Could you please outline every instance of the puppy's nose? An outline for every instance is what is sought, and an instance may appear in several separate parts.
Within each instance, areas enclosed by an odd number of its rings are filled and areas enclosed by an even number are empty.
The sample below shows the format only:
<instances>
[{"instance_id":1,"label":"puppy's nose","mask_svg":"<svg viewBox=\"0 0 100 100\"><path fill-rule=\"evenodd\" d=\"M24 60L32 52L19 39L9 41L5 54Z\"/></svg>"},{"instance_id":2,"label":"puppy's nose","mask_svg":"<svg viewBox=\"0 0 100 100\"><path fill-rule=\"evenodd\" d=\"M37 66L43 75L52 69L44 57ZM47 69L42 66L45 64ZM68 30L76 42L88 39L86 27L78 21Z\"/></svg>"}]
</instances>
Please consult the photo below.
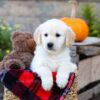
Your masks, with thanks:
<instances>
[{"instance_id":1,"label":"puppy's nose","mask_svg":"<svg viewBox=\"0 0 100 100\"><path fill-rule=\"evenodd\" d=\"M52 49L54 44L51 42L50 41L47 45L48 48L51 49Z\"/></svg>"}]
</instances>

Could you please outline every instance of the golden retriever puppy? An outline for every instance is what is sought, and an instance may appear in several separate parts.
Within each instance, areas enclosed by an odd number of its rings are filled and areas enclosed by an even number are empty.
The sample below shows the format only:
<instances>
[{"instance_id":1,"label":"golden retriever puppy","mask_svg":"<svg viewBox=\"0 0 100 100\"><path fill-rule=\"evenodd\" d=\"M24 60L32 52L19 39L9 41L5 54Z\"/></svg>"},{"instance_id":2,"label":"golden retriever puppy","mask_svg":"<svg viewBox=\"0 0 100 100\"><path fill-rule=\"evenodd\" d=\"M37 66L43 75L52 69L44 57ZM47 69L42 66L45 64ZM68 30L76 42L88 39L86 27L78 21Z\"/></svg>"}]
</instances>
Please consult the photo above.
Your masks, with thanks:
<instances>
[{"instance_id":1,"label":"golden retriever puppy","mask_svg":"<svg viewBox=\"0 0 100 100\"><path fill-rule=\"evenodd\" d=\"M53 84L53 81L52 72L57 72L56 78L56 82L58 86L58 87L63 88L65 87L68 81L69 75L70 73L75 71L77 67L76 66L75 64L71 62L70 51L69 46L72 45L75 39L75 35L71 28L66 25L65 24L65 23L60 20L56 19L53 19L49 20L40 25L36 30L34 34L34 40L36 41L37 47L36 45L35 55L33 61L32 61L30 69L34 72L35 72L40 76L44 90L48 91L52 88Z\"/></svg>"}]
</instances>

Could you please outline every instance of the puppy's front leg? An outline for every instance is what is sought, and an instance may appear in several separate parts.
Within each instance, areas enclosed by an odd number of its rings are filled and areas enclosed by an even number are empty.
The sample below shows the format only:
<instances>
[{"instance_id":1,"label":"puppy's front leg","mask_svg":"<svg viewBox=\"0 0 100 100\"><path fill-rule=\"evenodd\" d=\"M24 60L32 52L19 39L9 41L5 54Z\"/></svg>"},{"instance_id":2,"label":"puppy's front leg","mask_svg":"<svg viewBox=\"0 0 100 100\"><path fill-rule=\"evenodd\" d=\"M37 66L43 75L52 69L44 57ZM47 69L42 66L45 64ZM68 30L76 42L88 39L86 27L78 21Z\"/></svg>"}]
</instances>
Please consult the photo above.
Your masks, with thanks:
<instances>
[{"instance_id":1,"label":"puppy's front leg","mask_svg":"<svg viewBox=\"0 0 100 100\"><path fill-rule=\"evenodd\" d=\"M70 72L66 69L64 69L66 68L62 66L61 68L61 65L57 72L56 81L57 84L59 88L64 88L66 85L68 81L69 73Z\"/></svg>"},{"instance_id":2,"label":"puppy's front leg","mask_svg":"<svg viewBox=\"0 0 100 100\"><path fill-rule=\"evenodd\" d=\"M53 84L53 79L51 70L46 66L47 67L44 66L42 67L40 67L34 70L36 73L37 71L37 73L40 77L42 82L42 86L44 89L44 90L48 91L52 88Z\"/></svg>"},{"instance_id":3,"label":"puppy's front leg","mask_svg":"<svg viewBox=\"0 0 100 100\"><path fill-rule=\"evenodd\" d=\"M70 73L75 71L77 68L75 64L69 63L70 64L63 64L63 65L59 67L58 72L57 70L56 82L59 88L64 88L66 85L68 81ZM65 66L67 65L68 67Z\"/></svg>"}]
</instances>

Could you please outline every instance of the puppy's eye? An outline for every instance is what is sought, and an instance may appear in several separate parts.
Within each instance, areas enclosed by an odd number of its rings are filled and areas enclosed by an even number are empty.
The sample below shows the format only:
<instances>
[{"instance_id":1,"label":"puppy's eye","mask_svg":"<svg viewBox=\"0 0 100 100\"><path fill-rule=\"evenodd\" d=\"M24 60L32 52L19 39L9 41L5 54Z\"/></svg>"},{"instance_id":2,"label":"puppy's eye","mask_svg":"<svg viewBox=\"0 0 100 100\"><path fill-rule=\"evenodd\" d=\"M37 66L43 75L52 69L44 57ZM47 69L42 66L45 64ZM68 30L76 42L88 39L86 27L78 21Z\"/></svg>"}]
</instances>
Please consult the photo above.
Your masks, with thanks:
<instances>
[{"instance_id":1,"label":"puppy's eye","mask_svg":"<svg viewBox=\"0 0 100 100\"><path fill-rule=\"evenodd\" d=\"M56 33L56 37L60 37L61 35L58 33Z\"/></svg>"},{"instance_id":2,"label":"puppy's eye","mask_svg":"<svg viewBox=\"0 0 100 100\"><path fill-rule=\"evenodd\" d=\"M43 35L46 37L49 35L46 33Z\"/></svg>"}]
</instances>

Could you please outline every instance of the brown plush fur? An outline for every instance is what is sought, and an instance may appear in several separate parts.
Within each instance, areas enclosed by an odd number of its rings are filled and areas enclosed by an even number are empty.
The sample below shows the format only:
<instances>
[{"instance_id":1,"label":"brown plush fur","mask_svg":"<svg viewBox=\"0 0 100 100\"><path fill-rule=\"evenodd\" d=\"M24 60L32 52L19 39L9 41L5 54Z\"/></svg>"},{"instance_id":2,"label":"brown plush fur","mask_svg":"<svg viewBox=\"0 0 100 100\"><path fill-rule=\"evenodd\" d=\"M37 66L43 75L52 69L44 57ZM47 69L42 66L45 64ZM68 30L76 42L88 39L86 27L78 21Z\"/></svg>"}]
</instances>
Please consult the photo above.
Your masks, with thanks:
<instances>
[{"instance_id":1,"label":"brown plush fur","mask_svg":"<svg viewBox=\"0 0 100 100\"><path fill-rule=\"evenodd\" d=\"M29 67L33 57L35 47L35 43L33 39L32 40L32 35L31 33L19 32L16 32L12 33L11 42L12 40L12 48L13 48L11 52L9 53L11 54L6 55L1 63L2 68L9 70L7 69L12 68L14 67L15 68L19 66L20 67L24 68Z\"/></svg>"}]
</instances>

